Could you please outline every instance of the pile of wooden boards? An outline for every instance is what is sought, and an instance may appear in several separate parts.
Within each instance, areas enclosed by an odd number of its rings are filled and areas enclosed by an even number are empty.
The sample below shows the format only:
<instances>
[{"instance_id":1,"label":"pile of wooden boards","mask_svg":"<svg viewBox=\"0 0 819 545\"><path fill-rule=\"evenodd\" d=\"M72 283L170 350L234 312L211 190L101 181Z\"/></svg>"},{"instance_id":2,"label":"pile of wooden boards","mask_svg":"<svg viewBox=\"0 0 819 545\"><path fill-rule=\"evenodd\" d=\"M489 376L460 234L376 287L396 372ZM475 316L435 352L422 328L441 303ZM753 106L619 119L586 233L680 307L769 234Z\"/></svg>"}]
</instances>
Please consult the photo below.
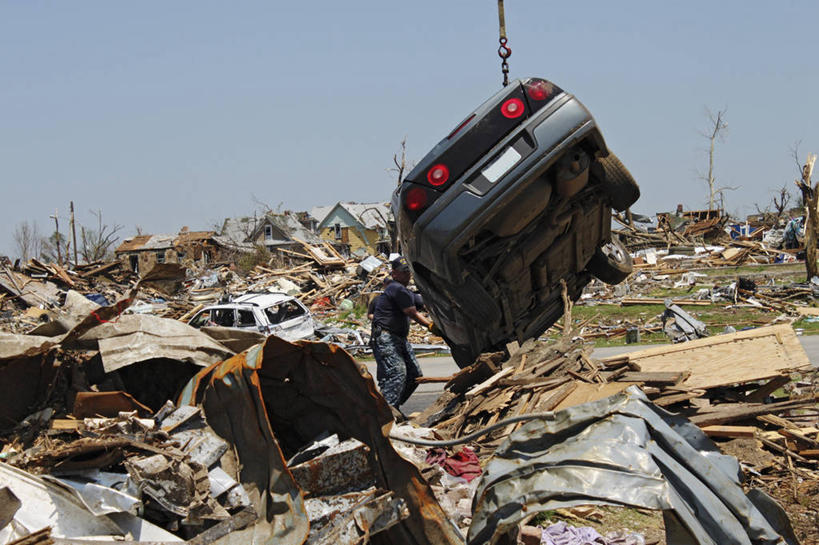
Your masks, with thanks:
<instances>
[{"instance_id":1,"label":"pile of wooden boards","mask_svg":"<svg viewBox=\"0 0 819 545\"><path fill-rule=\"evenodd\" d=\"M607 397L634 385L639 386L655 404L686 416L709 432L717 436L726 425L751 421L766 415L794 414L802 409L812 410L815 420L818 394L786 390L792 373L805 373L811 369L807 357L790 325L766 327L635 352L598 361L590 357L582 342L564 340L551 344L532 340L525 343L506 360L503 353L485 354L474 364L450 378L441 397L413 420L418 425L433 427L444 438L462 437L510 417L556 410ZM474 443L479 455L490 455L506 436L523 424L511 423L476 439ZM818 457L813 458L793 452L813 465ZM817 439L808 433L803 435L813 443ZM802 444L809 452L811 443Z\"/></svg>"}]
</instances>

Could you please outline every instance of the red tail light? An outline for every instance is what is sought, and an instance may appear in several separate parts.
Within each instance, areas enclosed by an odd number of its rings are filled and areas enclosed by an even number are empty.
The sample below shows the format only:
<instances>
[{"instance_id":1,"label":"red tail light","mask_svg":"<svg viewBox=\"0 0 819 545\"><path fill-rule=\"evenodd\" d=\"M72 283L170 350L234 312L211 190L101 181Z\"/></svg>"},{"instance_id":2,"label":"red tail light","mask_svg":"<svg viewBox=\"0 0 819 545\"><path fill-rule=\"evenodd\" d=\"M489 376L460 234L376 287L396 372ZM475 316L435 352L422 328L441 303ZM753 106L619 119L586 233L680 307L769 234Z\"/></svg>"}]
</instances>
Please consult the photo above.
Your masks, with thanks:
<instances>
[{"instance_id":1,"label":"red tail light","mask_svg":"<svg viewBox=\"0 0 819 545\"><path fill-rule=\"evenodd\" d=\"M502 104L501 108L501 112L506 118L513 119L522 116L524 112L524 105L522 101L518 98L510 98Z\"/></svg>"},{"instance_id":2,"label":"red tail light","mask_svg":"<svg viewBox=\"0 0 819 545\"><path fill-rule=\"evenodd\" d=\"M404 202L407 209L413 212L417 212L425 208L429 201L426 190L418 185L407 190L404 195Z\"/></svg>"},{"instance_id":3,"label":"red tail light","mask_svg":"<svg viewBox=\"0 0 819 545\"><path fill-rule=\"evenodd\" d=\"M552 95L553 91L553 86L550 82L543 80L533 80L526 84L526 90L530 99L537 101L541 101L549 99Z\"/></svg>"},{"instance_id":4,"label":"red tail light","mask_svg":"<svg viewBox=\"0 0 819 545\"><path fill-rule=\"evenodd\" d=\"M448 181L450 172L447 166L443 164L436 164L427 172L427 181L433 186L438 187L444 184Z\"/></svg>"}]
</instances>

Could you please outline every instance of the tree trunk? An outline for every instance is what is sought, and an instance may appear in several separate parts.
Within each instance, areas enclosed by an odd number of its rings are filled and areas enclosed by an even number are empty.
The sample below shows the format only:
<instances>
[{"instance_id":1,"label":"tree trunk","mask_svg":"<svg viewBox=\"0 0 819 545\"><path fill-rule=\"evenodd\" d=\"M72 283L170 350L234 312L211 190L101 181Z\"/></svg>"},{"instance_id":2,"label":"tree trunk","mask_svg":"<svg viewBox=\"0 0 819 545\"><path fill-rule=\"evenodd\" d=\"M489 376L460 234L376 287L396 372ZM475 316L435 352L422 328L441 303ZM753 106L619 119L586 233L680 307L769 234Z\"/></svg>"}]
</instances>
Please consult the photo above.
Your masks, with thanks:
<instances>
[{"instance_id":1,"label":"tree trunk","mask_svg":"<svg viewBox=\"0 0 819 545\"><path fill-rule=\"evenodd\" d=\"M817 234L819 231L819 198L819 181L815 187L811 188L811 176L816 157L815 155L810 154L803 168L801 185L805 199L806 205L805 238L805 260L807 279L809 282L817 273L816 255L817 253ZM805 187L808 190L806 195Z\"/></svg>"}]
</instances>

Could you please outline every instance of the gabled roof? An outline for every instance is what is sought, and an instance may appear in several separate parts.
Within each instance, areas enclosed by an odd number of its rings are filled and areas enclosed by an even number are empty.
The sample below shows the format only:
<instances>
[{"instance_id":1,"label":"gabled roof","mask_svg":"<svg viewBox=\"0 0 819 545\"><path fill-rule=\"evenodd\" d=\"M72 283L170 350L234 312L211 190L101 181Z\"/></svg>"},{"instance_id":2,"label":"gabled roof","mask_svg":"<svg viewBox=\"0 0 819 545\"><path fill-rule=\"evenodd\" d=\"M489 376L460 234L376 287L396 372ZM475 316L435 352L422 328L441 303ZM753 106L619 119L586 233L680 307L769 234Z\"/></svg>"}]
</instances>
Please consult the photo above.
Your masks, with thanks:
<instances>
[{"instance_id":1,"label":"gabled roof","mask_svg":"<svg viewBox=\"0 0 819 545\"><path fill-rule=\"evenodd\" d=\"M308 242L319 242L320 238L304 226L298 219L296 214L289 212L278 214L271 213L259 216L248 216L236 218L227 218L224 223L221 232L213 238L221 245L241 250L252 250L254 246L254 240L266 224L271 224L282 238L277 238L274 231L274 239L265 241L266 246L273 246L285 244L290 244L296 239Z\"/></svg>"},{"instance_id":2,"label":"gabled roof","mask_svg":"<svg viewBox=\"0 0 819 545\"><path fill-rule=\"evenodd\" d=\"M329 214L337 205L332 205L328 206L321 206L313 207L309 212L312 217L320 224Z\"/></svg>"},{"instance_id":3,"label":"gabled roof","mask_svg":"<svg viewBox=\"0 0 819 545\"><path fill-rule=\"evenodd\" d=\"M331 207L319 207L312 209L323 208L329 208L320 221L319 226L321 228L327 227L324 222L338 207L343 208L348 214L365 228L374 230L387 229L387 222L392 220L392 212L388 203L381 202L369 203L340 202Z\"/></svg>"}]
</instances>

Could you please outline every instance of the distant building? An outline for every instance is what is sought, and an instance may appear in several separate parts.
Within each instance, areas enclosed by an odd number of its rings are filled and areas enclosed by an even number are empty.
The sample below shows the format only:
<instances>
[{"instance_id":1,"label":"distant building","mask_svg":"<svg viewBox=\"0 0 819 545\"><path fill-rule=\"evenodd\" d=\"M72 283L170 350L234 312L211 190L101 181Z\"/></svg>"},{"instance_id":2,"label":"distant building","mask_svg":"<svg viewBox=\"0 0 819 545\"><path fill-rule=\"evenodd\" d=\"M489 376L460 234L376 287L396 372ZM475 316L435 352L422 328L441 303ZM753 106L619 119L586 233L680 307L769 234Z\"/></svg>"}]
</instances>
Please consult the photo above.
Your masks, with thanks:
<instances>
[{"instance_id":1,"label":"distant building","mask_svg":"<svg viewBox=\"0 0 819 545\"><path fill-rule=\"evenodd\" d=\"M317 221L317 230L322 239L335 244L342 244L348 247L351 254L361 256L367 254L373 255L389 253L390 249L389 231L388 226L392 219L392 213L388 203L363 203L339 202L333 206L313 208L310 213Z\"/></svg>"},{"instance_id":2,"label":"distant building","mask_svg":"<svg viewBox=\"0 0 819 545\"><path fill-rule=\"evenodd\" d=\"M125 239L115 251L116 257L129 269L137 273L149 270L157 263L177 263L187 265L205 265L218 257L220 248L216 242L214 231L189 231L187 227L183 227L177 235L162 234L156 235L139 235Z\"/></svg>"},{"instance_id":3,"label":"distant building","mask_svg":"<svg viewBox=\"0 0 819 545\"><path fill-rule=\"evenodd\" d=\"M226 219L219 234L214 239L222 247L227 250L237 251L241 253L254 251L258 247L263 247L274 254L278 250L300 250L302 241L311 244L319 243L321 240L315 232L310 229L310 225L317 223L305 212L296 213L287 211L283 213L274 213Z\"/></svg>"}]
</instances>

